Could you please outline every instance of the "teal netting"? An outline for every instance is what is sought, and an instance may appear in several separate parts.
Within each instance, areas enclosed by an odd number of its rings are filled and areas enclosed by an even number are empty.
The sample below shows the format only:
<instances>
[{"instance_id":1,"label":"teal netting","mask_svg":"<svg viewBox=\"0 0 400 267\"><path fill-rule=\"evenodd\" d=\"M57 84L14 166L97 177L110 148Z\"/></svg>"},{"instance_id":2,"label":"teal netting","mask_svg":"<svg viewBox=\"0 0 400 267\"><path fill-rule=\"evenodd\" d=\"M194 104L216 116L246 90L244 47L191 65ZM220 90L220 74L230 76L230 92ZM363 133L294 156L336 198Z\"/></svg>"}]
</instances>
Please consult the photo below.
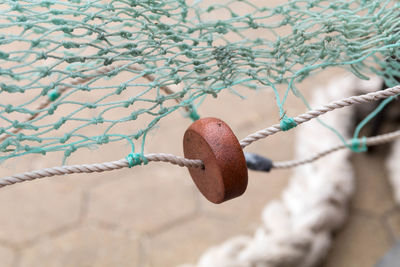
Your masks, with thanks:
<instances>
[{"instance_id":1,"label":"teal netting","mask_svg":"<svg viewBox=\"0 0 400 267\"><path fill-rule=\"evenodd\" d=\"M294 1L277 7L262 7L254 1L224 1L217 4L212 1L157 0L68 0L19 1L1 0L0 8L0 160L35 153L45 154L52 151L64 151L65 158L80 148L126 140L143 148L146 135L164 117L179 110L192 119L197 119L196 106L208 95L214 96L226 89L238 94L245 88L255 89L263 87L272 88L276 94L276 100L282 116L290 123L290 118L284 117L284 103L289 93L300 94L295 85L312 73L329 67L342 66L364 79L374 73L383 77L388 86L397 84L395 77L400 75L400 2L359 0L339 1L313 0ZM276 87L281 84L287 85L288 90L280 96Z\"/></svg>"}]
</instances>

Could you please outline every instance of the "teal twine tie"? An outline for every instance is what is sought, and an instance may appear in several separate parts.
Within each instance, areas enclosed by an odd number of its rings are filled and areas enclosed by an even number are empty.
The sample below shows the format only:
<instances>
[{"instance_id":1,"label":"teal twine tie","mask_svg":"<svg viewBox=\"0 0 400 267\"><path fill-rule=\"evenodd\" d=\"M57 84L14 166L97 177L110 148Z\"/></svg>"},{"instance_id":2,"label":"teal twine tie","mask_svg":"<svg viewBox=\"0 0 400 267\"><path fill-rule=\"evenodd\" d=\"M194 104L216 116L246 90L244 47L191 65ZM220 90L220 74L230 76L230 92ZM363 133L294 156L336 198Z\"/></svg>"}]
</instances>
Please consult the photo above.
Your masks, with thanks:
<instances>
[{"instance_id":1,"label":"teal twine tie","mask_svg":"<svg viewBox=\"0 0 400 267\"><path fill-rule=\"evenodd\" d=\"M358 138L354 138L351 140L351 144L350 147L352 151L357 153L366 152L368 149L366 143L366 138L365 136L360 139Z\"/></svg>"},{"instance_id":2,"label":"teal twine tie","mask_svg":"<svg viewBox=\"0 0 400 267\"><path fill-rule=\"evenodd\" d=\"M280 127L282 131L287 131L297 126L297 124L294 120L293 118L290 118L285 115L284 115L280 122Z\"/></svg>"},{"instance_id":3,"label":"teal twine tie","mask_svg":"<svg viewBox=\"0 0 400 267\"><path fill-rule=\"evenodd\" d=\"M130 168L139 165L145 164L144 165L148 164L148 160L143 154L135 153L130 153L126 158L126 159L128 162L129 169Z\"/></svg>"}]
</instances>

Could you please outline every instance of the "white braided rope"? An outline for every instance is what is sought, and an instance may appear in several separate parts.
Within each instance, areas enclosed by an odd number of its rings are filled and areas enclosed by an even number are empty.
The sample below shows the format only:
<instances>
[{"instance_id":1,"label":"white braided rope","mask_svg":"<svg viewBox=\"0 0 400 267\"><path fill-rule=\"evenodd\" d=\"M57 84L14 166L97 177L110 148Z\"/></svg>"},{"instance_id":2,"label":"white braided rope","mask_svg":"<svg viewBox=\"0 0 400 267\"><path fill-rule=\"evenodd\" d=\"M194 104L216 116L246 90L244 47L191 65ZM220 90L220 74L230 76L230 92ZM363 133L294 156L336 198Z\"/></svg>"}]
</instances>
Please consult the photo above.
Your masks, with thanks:
<instances>
[{"instance_id":1,"label":"white braided rope","mask_svg":"<svg viewBox=\"0 0 400 267\"><path fill-rule=\"evenodd\" d=\"M274 162L272 168L280 169L297 167L298 166L313 162L327 155L342 149L347 148L347 145L341 144L332 147L328 149L303 159L297 160ZM390 133L384 134L377 136L366 138L363 143L367 146L371 146L378 145L390 142L400 137L400 130L398 130ZM348 140L346 144L351 144L352 140Z\"/></svg>"},{"instance_id":2,"label":"white braided rope","mask_svg":"<svg viewBox=\"0 0 400 267\"><path fill-rule=\"evenodd\" d=\"M26 181L42 178L75 173L86 173L110 171L119 169L129 167L128 161L125 158L117 161L101 163L54 167L18 174L6 177L0 178L0 188L9 185ZM400 85L380 91L357 96L348 97L341 100L332 102L329 104L313 110L311 110L294 118L295 122L299 124L303 123L320 116L330 111L355 104L370 102L396 95L400 93ZM158 153L154 154L143 155L150 161L159 161L166 162L183 167L202 167L203 164L201 160L188 159L170 154ZM280 125L276 124L268 128L256 132L241 140L240 143L243 148L256 141L281 131ZM299 166L299 162L308 163L313 161L307 158L306 160L283 162L274 164L274 168L284 168L283 166L290 166L290 164L295 164L292 166ZM319 154L310 158L316 160L323 156L342 148L336 146L326 151ZM105 70L110 72L110 69ZM374 138L380 138L379 136ZM388 140L384 138L383 140Z\"/></svg>"},{"instance_id":3,"label":"white braided rope","mask_svg":"<svg viewBox=\"0 0 400 267\"><path fill-rule=\"evenodd\" d=\"M293 118L297 125L301 124L310 120L318 117L330 111L341 108L357 104L365 103L387 98L396 95L400 93L400 85L394 87L379 91L357 96L353 96L336 101L330 103L321 107L311 110L305 113ZM240 141L242 148L243 148L258 140L265 138L278 132L283 131L278 123L265 129L261 130L249 135Z\"/></svg>"},{"instance_id":4,"label":"white braided rope","mask_svg":"<svg viewBox=\"0 0 400 267\"><path fill-rule=\"evenodd\" d=\"M101 172L117 170L123 168L130 167L128 162L126 158L115 161L100 163L65 166L55 167L38 170L14 175L6 177L0 178L0 188L6 186L26 181L59 175L63 175L77 173L86 173ZM170 154L159 153L157 154L149 154L145 156L149 162L168 162L172 164L178 165L182 167L195 167L202 166L202 160L193 160L180 157Z\"/></svg>"},{"instance_id":5,"label":"white braided rope","mask_svg":"<svg viewBox=\"0 0 400 267\"><path fill-rule=\"evenodd\" d=\"M187 267L207 267L211 266L220 267L312 267L319 263L326 254L331 244L331 233L342 225L346 217L347 203L353 192L353 177L351 165L348 159L350 150L343 150L337 153L312 164L302 166L296 170L292 177L288 187L284 192L281 199L269 203L264 209L262 216L262 223L253 236L243 236L235 237L221 244L206 251L195 265L183 265ZM296 142L297 154L301 157L320 150L321 146L330 147L336 142L337 137L326 132L323 126L318 123L311 122L312 126L300 128L295 136L300 142ZM361 85L358 80L348 78L337 81L326 90L317 92L314 97L314 101L325 103L339 96L355 93L355 89ZM325 119L328 124L342 132L348 132L352 117L352 109L344 109L328 114ZM306 137L318 136L318 140Z\"/></svg>"}]
</instances>

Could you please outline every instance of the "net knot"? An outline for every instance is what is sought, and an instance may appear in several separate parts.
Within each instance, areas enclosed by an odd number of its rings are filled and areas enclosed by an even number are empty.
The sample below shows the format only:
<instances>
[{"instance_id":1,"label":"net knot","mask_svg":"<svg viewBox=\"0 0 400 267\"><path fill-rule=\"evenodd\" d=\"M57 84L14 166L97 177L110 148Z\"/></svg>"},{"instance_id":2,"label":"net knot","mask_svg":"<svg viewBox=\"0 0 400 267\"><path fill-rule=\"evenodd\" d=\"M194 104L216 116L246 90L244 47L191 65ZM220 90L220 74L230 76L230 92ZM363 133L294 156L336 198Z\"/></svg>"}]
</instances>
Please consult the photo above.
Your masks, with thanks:
<instances>
[{"instance_id":1,"label":"net knot","mask_svg":"<svg viewBox=\"0 0 400 267\"><path fill-rule=\"evenodd\" d=\"M57 90L53 89L55 90L51 90L48 94L48 96L50 101L55 101L59 96L60 98L60 94Z\"/></svg>"},{"instance_id":2,"label":"net knot","mask_svg":"<svg viewBox=\"0 0 400 267\"><path fill-rule=\"evenodd\" d=\"M128 162L129 169L130 168L139 165L145 164L144 165L148 164L148 160L143 154L135 153L130 153L126 158L126 159Z\"/></svg>"},{"instance_id":3,"label":"net knot","mask_svg":"<svg viewBox=\"0 0 400 267\"><path fill-rule=\"evenodd\" d=\"M196 109L192 109L189 115L189 117L194 121L198 121L196 120L200 119L200 115L197 113Z\"/></svg>"},{"instance_id":4,"label":"net knot","mask_svg":"<svg viewBox=\"0 0 400 267\"><path fill-rule=\"evenodd\" d=\"M350 149L354 152L358 153L365 152L368 150L366 143L366 138L365 136L360 139L358 138L354 138L351 140Z\"/></svg>"},{"instance_id":5,"label":"net knot","mask_svg":"<svg viewBox=\"0 0 400 267\"><path fill-rule=\"evenodd\" d=\"M289 118L288 116L284 115L281 120L280 123L280 127L282 131L287 131L297 126L297 124L294 120L293 118Z\"/></svg>"}]
</instances>

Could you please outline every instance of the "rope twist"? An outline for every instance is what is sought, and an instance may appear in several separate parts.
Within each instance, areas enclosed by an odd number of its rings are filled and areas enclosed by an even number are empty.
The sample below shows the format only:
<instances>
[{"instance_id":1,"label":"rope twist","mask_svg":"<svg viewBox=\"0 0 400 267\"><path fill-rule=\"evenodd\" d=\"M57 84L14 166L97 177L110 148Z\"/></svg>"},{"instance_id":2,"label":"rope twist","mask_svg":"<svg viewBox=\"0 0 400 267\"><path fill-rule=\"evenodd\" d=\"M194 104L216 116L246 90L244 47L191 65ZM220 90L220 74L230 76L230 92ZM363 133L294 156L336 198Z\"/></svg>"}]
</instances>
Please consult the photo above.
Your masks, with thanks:
<instances>
[{"instance_id":1,"label":"rope twist","mask_svg":"<svg viewBox=\"0 0 400 267\"><path fill-rule=\"evenodd\" d=\"M110 171L133 166L141 163L152 162L166 162L183 167L192 168L196 168L203 167L203 162L200 160L188 159L170 154L160 153L148 154L140 157L138 161L129 157L117 161L101 163L77 165L54 167L18 174L6 177L0 178L0 187L31 180L58 175L62 175L76 173L86 173ZM400 85L380 91L357 96L353 96L332 102L324 106L312 110L293 118L293 122L298 125L311 120L331 111L352 105L375 101L400 94ZM282 162L273 162L273 168L290 168L315 161L328 154L347 147L343 144L332 147L305 159ZM272 135L283 130L280 124L276 124L264 129L249 135L240 141L241 147L244 148L254 142ZM392 141L400 136L400 131L396 131L391 133L365 139L364 143L369 146L380 144ZM111 71L110 68L103 72Z\"/></svg>"}]
</instances>

